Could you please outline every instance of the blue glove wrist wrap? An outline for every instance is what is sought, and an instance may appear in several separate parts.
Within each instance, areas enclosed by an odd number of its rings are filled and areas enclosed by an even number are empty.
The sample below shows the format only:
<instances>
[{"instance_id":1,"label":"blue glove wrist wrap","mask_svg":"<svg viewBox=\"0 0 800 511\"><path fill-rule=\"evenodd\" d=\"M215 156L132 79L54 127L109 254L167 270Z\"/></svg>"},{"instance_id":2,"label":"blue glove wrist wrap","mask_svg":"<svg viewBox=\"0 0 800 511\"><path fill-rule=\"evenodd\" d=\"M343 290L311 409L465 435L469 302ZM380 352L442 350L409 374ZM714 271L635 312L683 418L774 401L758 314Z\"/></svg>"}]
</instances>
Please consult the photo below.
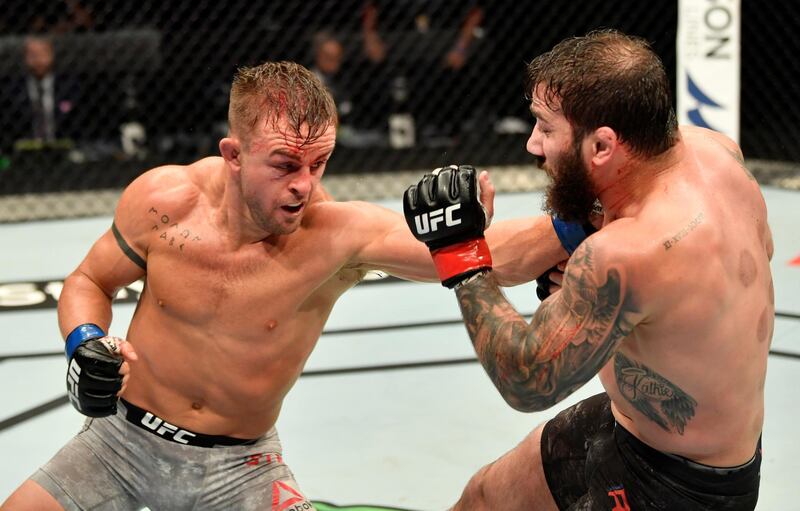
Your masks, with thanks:
<instances>
[{"instance_id":1,"label":"blue glove wrist wrap","mask_svg":"<svg viewBox=\"0 0 800 511\"><path fill-rule=\"evenodd\" d=\"M87 340L100 338L105 336L106 334L98 325L87 323L78 326L67 336L65 346L66 359L71 360L74 352L80 344Z\"/></svg>"},{"instance_id":2,"label":"blue glove wrist wrap","mask_svg":"<svg viewBox=\"0 0 800 511\"><path fill-rule=\"evenodd\" d=\"M557 217L553 216L552 221L553 227L562 245L570 255L575 251L582 241L586 239L592 232L588 232L583 224L575 222L569 222L562 220Z\"/></svg>"}]
</instances>

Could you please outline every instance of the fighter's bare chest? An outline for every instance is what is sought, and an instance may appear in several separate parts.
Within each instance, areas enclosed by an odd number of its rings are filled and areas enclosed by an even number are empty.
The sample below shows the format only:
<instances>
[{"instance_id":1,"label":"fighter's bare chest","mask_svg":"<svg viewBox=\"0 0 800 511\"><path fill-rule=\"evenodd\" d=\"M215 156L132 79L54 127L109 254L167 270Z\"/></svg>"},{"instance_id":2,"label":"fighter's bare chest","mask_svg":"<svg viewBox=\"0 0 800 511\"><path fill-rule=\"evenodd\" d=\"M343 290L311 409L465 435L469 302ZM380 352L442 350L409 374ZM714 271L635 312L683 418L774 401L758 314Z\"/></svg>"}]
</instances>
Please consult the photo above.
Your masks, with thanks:
<instances>
[{"instance_id":1,"label":"fighter's bare chest","mask_svg":"<svg viewBox=\"0 0 800 511\"><path fill-rule=\"evenodd\" d=\"M177 247L166 244L148 253L147 286L151 299L167 312L195 321L225 313L237 316L256 313L289 314L310 300L315 300L325 288L328 281L334 279L338 269L334 262L314 257L302 257L293 250L275 250L270 247L254 246L235 251L227 251L218 245L209 242L206 247Z\"/></svg>"}]
</instances>

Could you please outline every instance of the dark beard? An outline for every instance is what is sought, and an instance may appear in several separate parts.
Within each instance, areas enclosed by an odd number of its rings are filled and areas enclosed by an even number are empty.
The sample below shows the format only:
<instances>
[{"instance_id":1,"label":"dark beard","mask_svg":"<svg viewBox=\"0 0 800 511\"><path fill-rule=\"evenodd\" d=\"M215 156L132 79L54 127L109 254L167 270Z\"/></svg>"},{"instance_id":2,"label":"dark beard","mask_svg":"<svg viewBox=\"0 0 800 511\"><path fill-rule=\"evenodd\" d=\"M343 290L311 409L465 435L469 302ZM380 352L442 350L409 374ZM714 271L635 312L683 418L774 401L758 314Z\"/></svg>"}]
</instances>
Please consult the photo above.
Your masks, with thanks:
<instances>
[{"instance_id":1,"label":"dark beard","mask_svg":"<svg viewBox=\"0 0 800 511\"><path fill-rule=\"evenodd\" d=\"M554 215L566 221L587 222L593 208L596 197L589 173L585 167L580 155L580 145L575 142L571 151L558 160L554 161L549 173L553 182L546 188L544 210L549 214Z\"/></svg>"}]
</instances>

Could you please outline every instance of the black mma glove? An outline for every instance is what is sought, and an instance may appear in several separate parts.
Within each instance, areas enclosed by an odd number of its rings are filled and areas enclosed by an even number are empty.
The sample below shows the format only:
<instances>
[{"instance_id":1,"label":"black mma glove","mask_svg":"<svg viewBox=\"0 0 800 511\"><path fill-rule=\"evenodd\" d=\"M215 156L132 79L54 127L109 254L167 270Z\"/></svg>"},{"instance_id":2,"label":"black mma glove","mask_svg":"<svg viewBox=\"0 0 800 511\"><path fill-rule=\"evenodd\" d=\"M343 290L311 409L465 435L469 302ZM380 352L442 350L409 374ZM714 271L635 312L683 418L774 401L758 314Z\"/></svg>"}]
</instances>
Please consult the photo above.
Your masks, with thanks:
<instances>
[{"instance_id":1,"label":"black mma glove","mask_svg":"<svg viewBox=\"0 0 800 511\"><path fill-rule=\"evenodd\" d=\"M118 373L124 358L115 354L118 350L115 338L108 337L96 324L84 324L75 328L67 337L65 350L69 363L66 380L69 399L79 412L90 417L103 417L115 414L117 410L117 393L122 386L123 376Z\"/></svg>"},{"instance_id":2,"label":"black mma glove","mask_svg":"<svg viewBox=\"0 0 800 511\"><path fill-rule=\"evenodd\" d=\"M415 237L426 244L430 250L438 273L443 285L450 288L479 272L491 269L492 264L490 252L483 235L487 222L486 212L480 202L477 171L470 165L452 166L436 169L433 173L425 175L418 184L410 187L404 192L403 203L404 214L408 225Z\"/></svg>"},{"instance_id":3,"label":"black mma glove","mask_svg":"<svg viewBox=\"0 0 800 511\"><path fill-rule=\"evenodd\" d=\"M536 287L536 294L540 301L544 301L548 297L550 296L550 284L551 286L550 274L555 271L558 271L557 266L553 266L538 277L536 279L537 286Z\"/></svg>"}]
</instances>

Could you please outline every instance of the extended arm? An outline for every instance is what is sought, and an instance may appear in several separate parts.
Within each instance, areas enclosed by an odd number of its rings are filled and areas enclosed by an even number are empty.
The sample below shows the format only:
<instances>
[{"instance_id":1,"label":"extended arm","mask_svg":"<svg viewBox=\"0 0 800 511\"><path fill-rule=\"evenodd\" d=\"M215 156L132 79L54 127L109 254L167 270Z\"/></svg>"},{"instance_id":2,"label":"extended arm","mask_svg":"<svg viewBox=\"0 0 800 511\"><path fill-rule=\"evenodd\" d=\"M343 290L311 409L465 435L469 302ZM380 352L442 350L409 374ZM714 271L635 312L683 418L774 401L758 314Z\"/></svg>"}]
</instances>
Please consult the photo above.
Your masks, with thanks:
<instances>
[{"instance_id":1,"label":"extended arm","mask_svg":"<svg viewBox=\"0 0 800 511\"><path fill-rule=\"evenodd\" d=\"M589 234L582 225L543 216L499 222L483 232L493 213L494 189L485 171L478 176L474 167L450 165L423 176L417 185L409 187L404 194L403 202L406 222L414 237L428 246L443 285L451 287L482 269L495 268L498 281L501 285L508 286L531 281L567 257Z\"/></svg>"},{"instance_id":2,"label":"extended arm","mask_svg":"<svg viewBox=\"0 0 800 511\"><path fill-rule=\"evenodd\" d=\"M408 223L423 226L432 231L449 229L448 223L456 222L455 228L460 229L469 237L483 230L472 225L477 221L482 221L484 213L474 214L469 210L485 208L487 217L492 218L495 191L487 172L481 172L479 179L472 167L452 167L442 169L443 175L461 178L462 196L440 206L432 206L429 212L419 211L424 217L414 218L416 212L406 221L397 213L370 203L350 203L352 211L333 224L346 227L341 236L358 236L363 242L353 260L366 269L378 269L409 280L436 282L441 277L432 263L429 251L410 232ZM496 276L501 285L510 286L532 281L546 270L567 257L567 253L555 231L552 220L545 215L493 223L485 232L485 239L491 249Z\"/></svg>"},{"instance_id":3,"label":"extended arm","mask_svg":"<svg viewBox=\"0 0 800 511\"><path fill-rule=\"evenodd\" d=\"M550 219L547 215L496 222L486 232L486 239L491 251L496 278L502 286L512 286L531 281L558 262L566 258L567 254L555 233ZM358 254L357 259L364 268L381 270L408 280L435 282L440 279L432 262L429 250L412 235L401 214L369 203L358 203L359 215L363 224L362 232L369 233L366 237L369 241Z\"/></svg>"},{"instance_id":4,"label":"extended arm","mask_svg":"<svg viewBox=\"0 0 800 511\"><path fill-rule=\"evenodd\" d=\"M562 289L543 302L528 325L503 295L491 273L467 283L456 290L465 323L480 361L505 400L514 408L523 411L543 410L561 401L593 377L611 357L618 343L631 332L637 319L626 290L626 275L624 266L599 263L592 240L586 240L574 254L566 268Z\"/></svg>"}]
</instances>

